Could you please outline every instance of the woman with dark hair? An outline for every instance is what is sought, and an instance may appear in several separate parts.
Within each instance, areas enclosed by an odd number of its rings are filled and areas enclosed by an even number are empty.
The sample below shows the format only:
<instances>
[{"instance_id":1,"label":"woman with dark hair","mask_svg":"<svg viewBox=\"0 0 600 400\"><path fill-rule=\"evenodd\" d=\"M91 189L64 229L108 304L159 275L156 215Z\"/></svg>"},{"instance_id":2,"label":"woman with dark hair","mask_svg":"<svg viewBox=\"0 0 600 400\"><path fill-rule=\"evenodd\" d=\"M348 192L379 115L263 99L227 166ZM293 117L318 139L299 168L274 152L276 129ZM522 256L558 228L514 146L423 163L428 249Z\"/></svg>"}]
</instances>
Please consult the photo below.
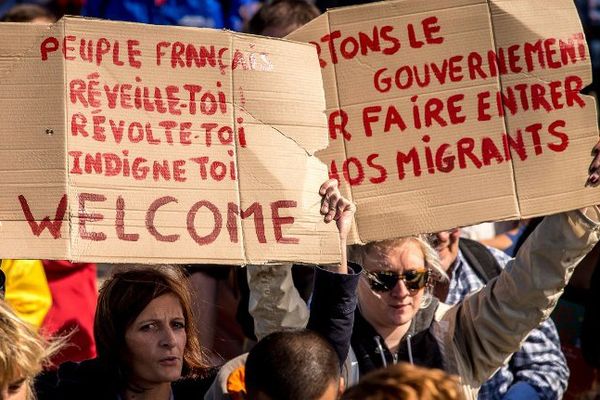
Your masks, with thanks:
<instances>
[{"instance_id":1,"label":"woman with dark hair","mask_svg":"<svg viewBox=\"0 0 600 400\"><path fill-rule=\"evenodd\" d=\"M52 399L98 399L125 400L130 399L183 400L200 396L212 382L213 372L207 366L200 345L191 307L190 292L187 279L178 268L170 266L136 266L117 273L107 280L101 290L95 318L94 334L97 344L98 357L79 363L64 363L58 371L41 376L36 385L39 400Z\"/></svg>"}]
</instances>

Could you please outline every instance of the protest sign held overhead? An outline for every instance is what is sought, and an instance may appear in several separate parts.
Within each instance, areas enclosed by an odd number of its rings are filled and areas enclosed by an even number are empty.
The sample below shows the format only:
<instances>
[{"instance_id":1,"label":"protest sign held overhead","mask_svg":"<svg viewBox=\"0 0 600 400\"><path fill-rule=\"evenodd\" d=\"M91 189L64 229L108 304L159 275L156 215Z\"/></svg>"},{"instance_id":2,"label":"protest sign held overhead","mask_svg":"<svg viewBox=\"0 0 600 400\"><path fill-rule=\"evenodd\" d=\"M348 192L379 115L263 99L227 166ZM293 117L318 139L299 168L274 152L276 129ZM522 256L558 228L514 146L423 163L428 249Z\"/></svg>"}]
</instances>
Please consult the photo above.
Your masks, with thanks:
<instances>
[{"instance_id":1,"label":"protest sign held overhead","mask_svg":"<svg viewBox=\"0 0 600 400\"><path fill-rule=\"evenodd\" d=\"M600 190L586 186L590 151L598 139L594 99L579 92L591 82L590 58L576 10L571 0L532 1L482 0L452 0L431 2L416 0L399 0L331 10L289 35L290 39L312 43L317 49L325 86L329 125L330 147L316 154L328 165L330 175L341 181L343 193L356 203L358 209L353 233L355 243L413 234L438 231L485 221L534 217L595 204L600 200Z\"/></svg>"},{"instance_id":2,"label":"protest sign held overhead","mask_svg":"<svg viewBox=\"0 0 600 400\"><path fill-rule=\"evenodd\" d=\"M52 26L9 24L0 25L1 144L0 179L3 185L0 236L0 249L4 258L51 258L93 261L241 264L239 263L296 260L318 263L339 261L339 242L334 224L325 225L320 214L319 186L327 177L327 168L312 153L327 146L327 126L321 74L316 53L311 45L207 29L164 27L66 17Z\"/></svg>"}]
</instances>

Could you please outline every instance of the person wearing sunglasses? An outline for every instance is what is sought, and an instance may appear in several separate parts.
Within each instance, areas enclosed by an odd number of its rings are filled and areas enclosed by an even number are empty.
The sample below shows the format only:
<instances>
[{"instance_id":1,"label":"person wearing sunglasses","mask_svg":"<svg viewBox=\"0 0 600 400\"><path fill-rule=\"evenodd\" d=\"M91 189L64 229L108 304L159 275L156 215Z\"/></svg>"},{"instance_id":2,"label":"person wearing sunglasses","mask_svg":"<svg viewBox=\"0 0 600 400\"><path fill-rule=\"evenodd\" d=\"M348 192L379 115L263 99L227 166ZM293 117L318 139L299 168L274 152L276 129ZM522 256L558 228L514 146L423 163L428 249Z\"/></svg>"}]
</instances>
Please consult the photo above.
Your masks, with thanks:
<instances>
[{"instance_id":1,"label":"person wearing sunglasses","mask_svg":"<svg viewBox=\"0 0 600 400\"><path fill-rule=\"evenodd\" d=\"M369 243L363 246L353 246L348 259L365 268L358 286L358 309L355 318L351 342L361 376L373 370L403 361L430 368L437 368L459 376L461 386L466 398L476 398L480 386L517 351L527 335L549 316L577 264L591 249L600 238L600 212L596 206L546 217L517 255L497 277L453 307L440 302L433 296L435 286L448 279L435 250L424 238L416 237Z\"/></svg>"},{"instance_id":2,"label":"person wearing sunglasses","mask_svg":"<svg viewBox=\"0 0 600 400\"><path fill-rule=\"evenodd\" d=\"M352 246L349 257L351 261L363 266L362 278L358 286L359 311L356 313L351 344L359 365L360 375L402 361L442 369L442 356L435 351L435 339L428 328L432 321L439 302L433 297L432 292L435 282L445 279L445 273L441 268L436 252L423 237L410 237Z\"/></svg>"},{"instance_id":3,"label":"person wearing sunglasses","mask_svg":"<svg viewBox=\"0 0 600 400\"><path fill-rule=\"evenodd\" d=\"M548 318L577 265L600 239L600 210L596 206L546 217L521 248L516 257L506 262L506 268L484 286L482 285L459 302L449 299L454 305L442 304L433 293L446 300L452 283L447 274L458 253L458 240L446 240L447 247L436 244L438 252L429 244L430 237L417 237L370 243L363 246L354 246L348 258L365 268L358 289L359 306L355 318L351 342L351 352L356 358L360 375L396 362L405 361L421 366L442 369L449 373L457 375L466 398L477 398L479 387L486 381L517 352L528 334ZM600 182L600 141L593 150L594 158L590 166L586 185L597 186ZM498 393L493 398L533 398L530 390L526 396L505 397ZM445 236L441 234L434 237L439 241ZM515 384L524 377L516 375ZM458 234L453 231L451 237L456 238ZM543 374L545 367L538 365Z\"/></svg>"}]
</instances>

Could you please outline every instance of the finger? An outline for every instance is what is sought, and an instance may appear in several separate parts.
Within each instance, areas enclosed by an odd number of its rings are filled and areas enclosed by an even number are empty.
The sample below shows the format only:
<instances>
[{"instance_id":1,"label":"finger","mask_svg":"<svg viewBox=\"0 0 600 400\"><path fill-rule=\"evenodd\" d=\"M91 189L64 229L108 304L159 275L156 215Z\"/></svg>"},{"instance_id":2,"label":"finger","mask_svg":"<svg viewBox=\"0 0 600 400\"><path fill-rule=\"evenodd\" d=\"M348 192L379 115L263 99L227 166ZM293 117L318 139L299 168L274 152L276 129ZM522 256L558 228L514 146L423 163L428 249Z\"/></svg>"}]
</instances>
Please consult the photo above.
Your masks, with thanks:
<instances>
[{"instance_id":1,"label":"finger","mask_svg":"<svg viewBox=\"0 0 600 400\"><path fill-rule=\"evenodd\" d=\"M589 167L589 173L592 174L596 172L600 169L600 154L597 154L592 161Z\"/></svg>"},{"instance_id":2,"label":"finger","mask_svg":"<svg viewBox=\"0 0 600 400\"><path fill-rule=\"evenodd\" d=\"M336 215L337 205L340 200L341 196L337 190L330 195L328 202L329 206L328 205L328 210L326 216L326 220L329 221L333 220Z\"/></svg>"},{"instance_id":3,"label":"finger","mask_svg":"<svg viewBox=\"0 0 600 400\"><path fill-rule=\"evenodd\" d=\"M336 214L336 210L335 208L331 208L327 213L324 218L324 221L327 223L331 222L334 218Z\"/></svg>"},{"instance_id":4,"label":"finger","mask_svg":"<svg viewBox=\"0 0 600 400\"><path fill-rule=\"evenodd\" d=\"M336 209L336 213L334 217L334 220L338 220L342 216L344 212L348 211L352 211L353 212L352 208L353 204L348 200L344 198L341 198L337 205Z\"/></svg>"},{"instance_id":5,"label":"finger","mask_svg":"<svg viewBox=\"0 0 600 400\"><path fill-rule=\"evenodd\" d=\"M598 186L599 183L600 185L600 173L598 172L594 172L589 176L587 181L586 182L586 186L590 186L594 187Z\"/></svg>"},{"instance_id":6,"label":"finger","mask_svg":"<svg viewBox=\"0 0 600 400\"><path fill-rule=\"evenodd\" d=\"M333 209L337 208L337 205L341 198L342 198L341 195L337 189L327 193L326 198L329 204L329 209Z\"/></svg>"},{"instance_id":7,"label":"finger","mask_svg":"<svg viewBox=\"0 0 600 400\"><path fill-rule=\"evenodd\" d=\"M589 169L589 173L591 174L597 171L600 166L600 142L599 140L593 148L591 153L594 158L591 163Z\"/></svg>"},{"instance_id":8,"label":"finger","mask_svg":"<svg viewBox=\"0 0 600 400\"><path fill-rule=\"evenodd\" d=\"M329 180L321 186L321 190L325 190L319 193L322 195L321 206L320 212L324 215L330 210L330 198L333 193L337 190L337 181L334 180ZM334 184L331 182L333 181L336 183Z\"/></svg>"},{"instance_id":9,"label":"finger","mask_svg":"<svg viewBox=\"0 0 600 400\"><path fill-rule=\"evenodd\" d=\"M337 193L339 197L339 191L335 185L333 185L327 187L325 193L320 195L324 196L323 197L323 201L327 203L328 203L328 207L335 207L335 204L332 205L331 200L332 196L333 196Z\"/></svg>"},{"instance_id":10,"label":"finger","mask_svg":"<svg viewBox=\"0 0 600 400\"><path fill-rule=\"evenodd\" d=\"M332 209L335 209L337 200L336 200L339 195L336 189L331 189L322 197L321 204L321 210L320 210L322 214L326 214L328 212Z\"/></svg>"},{"instance_id":11,"label":"finger","mask_svg":"<svg viewBox=\"0 0 600 400\"><path fill-rule=\"evenodd\" d=\"M329 203L325 197L324 196L321 200L321 205L320 212L322 215L326 215L328 213L329 209Z\"/></svg>"},{"instance_id":12,"label":"finger","mask_svg":"<svg viewBox=\"0 0 600 400\"><path fill-rule=\"evenodd\" d=\"M335 184L328 185L325 189L323 196L328 199L333 193L338 192L339 192L339 190L337 186L337 181L334 180Z\"/></svg>"},{"instance_id":13,"label":"finger","mask_svg":"<svg viewBox=\"0 0 600 400\"><path fill-rule=\"evenodd\" d=\"M335 179L330 179L328 180L322 184L319 190L320 195L325 195L329 188L337 188L338 186L338 181Z\"/></svg>"}]
</instances>

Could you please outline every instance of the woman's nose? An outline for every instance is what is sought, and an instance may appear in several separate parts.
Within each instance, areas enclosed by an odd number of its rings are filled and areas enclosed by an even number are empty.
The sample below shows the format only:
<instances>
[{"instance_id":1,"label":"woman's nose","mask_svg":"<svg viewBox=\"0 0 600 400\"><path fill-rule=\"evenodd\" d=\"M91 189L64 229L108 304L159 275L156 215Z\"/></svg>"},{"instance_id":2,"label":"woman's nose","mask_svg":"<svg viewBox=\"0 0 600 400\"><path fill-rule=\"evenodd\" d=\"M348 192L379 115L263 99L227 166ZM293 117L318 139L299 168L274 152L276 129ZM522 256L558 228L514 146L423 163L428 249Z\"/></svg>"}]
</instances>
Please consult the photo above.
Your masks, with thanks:
<instances>
[{"instance_id":1,"label":"woman's nose","mask_svg":"<svg viewBox=\"0 0 600 400\"><path fill-rule=\"evenodd\" d=\"M176 344L175 335L173 330L169 328L168 328L164 330L163 335L159 344L163 347L171 348L175 346Z\"/></svg>"}]
</instances>

